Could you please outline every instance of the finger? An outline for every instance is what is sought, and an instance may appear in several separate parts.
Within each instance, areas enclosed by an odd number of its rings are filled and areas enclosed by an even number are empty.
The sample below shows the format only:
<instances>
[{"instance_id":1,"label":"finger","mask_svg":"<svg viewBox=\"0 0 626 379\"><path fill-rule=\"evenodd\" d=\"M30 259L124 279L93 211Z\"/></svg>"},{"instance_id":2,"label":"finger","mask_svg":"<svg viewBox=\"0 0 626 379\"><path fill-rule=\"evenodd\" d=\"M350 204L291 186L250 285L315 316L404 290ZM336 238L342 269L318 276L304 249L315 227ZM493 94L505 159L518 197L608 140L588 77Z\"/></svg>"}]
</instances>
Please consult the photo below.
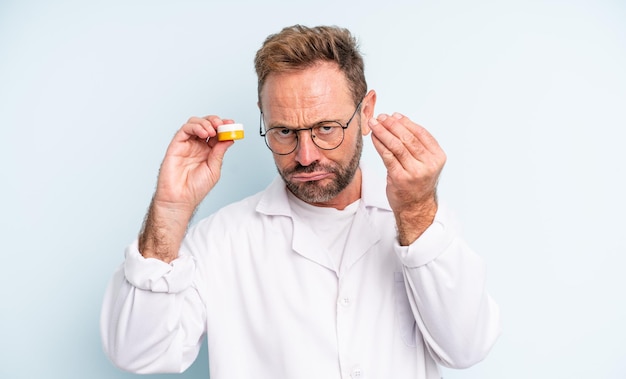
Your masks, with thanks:
<instances>
[{"instance_id":1,"label":"finger","mask_svg":"<svg viewBox=\"0 0 626 379\"><path fill-rule=\"evenodd\" d=\"M175 137L175 141L182 142L187 141L191 139L196 138L206 139L211 133L212 126L208 121L198 118L192 117L181 127Z\"/></svg>"},{"instance_id":2,"label":"finger","mask_svg":"<svg viewBox=\"0 0 626 379\"><path fill-rule=\"evenodd\" d=\"M396 138L402 143L397 145L397 149L403 148L407 150L412 158L420 160L425 160L424 153L427 153L427 149L412 130L414 126L412 122L398 113L394 113L393 116L390 116L383 114L378 117L379 122Z\"/></svg>"},{"instance_id":3,"label":"finger","mask_svg":"<svg viewBox=\"0 0 626 379\"><path fill-rule=\"evenodd\" d=\"M409 119L409 118L395 111L387 121L393 121L398 120L391 127L399 133L406 131L412 134L413 137L416 138L420 145L433 154L437 154L441 149L437 141L425 128ZM412 139L407 136L403 136L408 140ZM400 128L400 131L399 131L395 128ZM400 135L396 134L401 138Z\"/></svg>"},{"instance_id":4,"label":"finger","mask_svg":"<svg viewBox=\"0 0 626 379\"><path fill-rule=\"evenodd\" d=\"M212 141L208 144L212 147L207 159L207 162L210 166L216 162L221 168L221 163L226 152L235 142L231 140L224 141L210 140Z\"/></svg>"},{"instance_id":5,"label":"finger","mask_svg":"<svg viewBox=\"0 0 626 379\"><path fill-rule=\"evenodd\" d=\"M208 139L208 138L217 134L216 130L217 126L214 126L212 122L211 122L205 118L196 117L192 117L181 127L180 131L183 133L179 136L178 140L188 140L192 138L200 138L204 140Z\"/></svg>"},{"instance_id":6,"label":"finger","mask_svg":"<svg viewBox=\"0 0 626 379\"><path fill-rule=\"evenodd\" d=\"M438 142L427 129L412 121L407 117L395 112L392 117L399 120L402 123L416 136L420 143L420 146L425 149L426 153L422 154L420 160L428 167L437 172L441 171L446 161L446 155Z\"/></svg>"},{"instance_id":7,"label":"finger","mask_svg":"<svg viewBox=\"0 0 626 379\"><path fill-rule=\"evenodd\" d=\"M372 131L371 138L375 149L381 157L386 168L391 172L395 171L397 169L405 169L394 152L386 145L391 143L389 142L386 143L381 140L381 138L388 138L387 134L389 134L379 122L373 118L368 121L368 123ZM377 132L374 132L375 129L381 129Z\"/></svg>"},{"instance_id":8,"label":"finger","mask_svg":"<svg viewBox=\"0 0 626 379\"><path fill-rule=\"evenodd\" d=\"M412 170L417 161L426 159L420 156L415 147L417 140L411 133L406 131L400 132L397 126L395 133L390 130L390 126L397 121L391 121L391 125L388 121L389 117L383 113L377 119L371 118L368 123L372 131L372 135L376 140L373 139L376 148L386 164L392 164L393 159L406 170ZM426 149L420 148L421 152ZM397 134L403 135L399 138ZM387 125L384 125L385 121Z\"/></svg>"},{"instance_id":9,"label":"finger","mask_svg":"<svg viewBox=\"0 0 626 379\"><path fill-rule=\"evenodd\" d=\"M427 168L429 170L433 172L439 172L445 163L446 159L446 155L432 135L423 127L413 122L408 118L398 113L395 113L390 117L383 115L381 124L395 136L402 135L398 139L404 138L403 144L409 152L414 161L405 155L397 157L402 165L409 171ZM414 140L406 136L406 130L411 132L415 138ZM395 150L393 154L398 154ZM406 141L414 141L411 143Z\"/></svg>"},{"instance_id":10,"label":"finger","mask_svg":"<svg viewBox=\"0 0 626 379\"><path fill-rule=\"evenodd\" d=\"M235 121L232 119L223 119L217 116L213 115L209 115L204 118L206 120L211 124L211 129L209 132L209 136L206 140L207 144L208 143L210 138L216 136L217 134L217 129L220 125L229 124L233 124Z\"/></svg>"}]
</instances>

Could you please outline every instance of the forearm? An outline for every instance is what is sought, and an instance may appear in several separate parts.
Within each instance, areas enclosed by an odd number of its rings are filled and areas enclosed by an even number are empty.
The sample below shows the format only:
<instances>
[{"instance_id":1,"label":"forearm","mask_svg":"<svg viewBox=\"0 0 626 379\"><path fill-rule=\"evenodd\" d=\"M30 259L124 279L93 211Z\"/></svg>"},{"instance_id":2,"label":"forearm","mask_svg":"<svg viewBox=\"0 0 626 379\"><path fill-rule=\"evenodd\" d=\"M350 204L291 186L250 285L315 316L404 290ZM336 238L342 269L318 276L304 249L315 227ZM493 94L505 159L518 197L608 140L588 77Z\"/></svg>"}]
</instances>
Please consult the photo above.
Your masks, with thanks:
<instances>
[{"instance_id":1,"label":"forearm","mask_svg":"<svg viewBox=\"0 0 626 379\"><path fill-rule=\"evenodd\" d=\"M183 239L185 235L190 221L193 214L193 210L176 207L168 204L159 203L153 199L151 203L138 238L138 247L141 254L146 258L155 258L163 261L169 263L178 257L178 253Z\"/></svg>"}]
</instances>

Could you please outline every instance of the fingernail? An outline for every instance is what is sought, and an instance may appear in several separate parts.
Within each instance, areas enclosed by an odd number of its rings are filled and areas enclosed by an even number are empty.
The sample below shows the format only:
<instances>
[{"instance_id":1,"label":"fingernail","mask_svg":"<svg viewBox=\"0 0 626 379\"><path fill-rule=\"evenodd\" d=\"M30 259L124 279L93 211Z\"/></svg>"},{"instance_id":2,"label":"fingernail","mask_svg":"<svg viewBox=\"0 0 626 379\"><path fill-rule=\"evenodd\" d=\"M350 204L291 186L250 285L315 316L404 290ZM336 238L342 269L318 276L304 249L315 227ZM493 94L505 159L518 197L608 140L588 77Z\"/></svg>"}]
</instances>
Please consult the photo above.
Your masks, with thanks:
<instances>
[{"instance_id":1,"label":"fingernail","mask_svg":"<svg viewBox=\"0 0 626 379\"><path fill-rule=\"evenodd\" d=\"M398 120L403 118L403 115L397 112L394 112L392 116L397 119L398 119Z\"/></svg>"},{"instance_id":2,"label":"fingernail","mask_svg":"<svg viewBox=\"0 0 626 379\"><path fill-rule=\"evenodd\" d=\"M385 121L388 117L388 115L384 114L380 114L378 117L379 120L381 121Z\"/></svg>"},{"instance_id":3,"label":"fingernail","mask_svg":"<svg viewBox=\"0 0 626 379\"><path fill-rule=\"evenodd\" d=\"M374 126L378 125L378 121L374 118L373 117L369 119L369 125Z\"/></svg>"}]
</instances>

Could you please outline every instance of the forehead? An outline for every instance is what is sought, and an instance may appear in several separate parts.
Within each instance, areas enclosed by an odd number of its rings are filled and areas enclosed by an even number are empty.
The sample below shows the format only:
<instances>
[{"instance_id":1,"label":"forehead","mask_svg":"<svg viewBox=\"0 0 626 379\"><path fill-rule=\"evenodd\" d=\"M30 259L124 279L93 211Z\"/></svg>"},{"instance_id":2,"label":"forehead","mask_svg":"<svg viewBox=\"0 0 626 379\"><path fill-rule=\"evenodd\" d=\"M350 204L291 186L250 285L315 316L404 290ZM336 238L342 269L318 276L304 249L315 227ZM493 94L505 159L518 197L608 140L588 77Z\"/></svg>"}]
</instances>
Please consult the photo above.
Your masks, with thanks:
<instances>
[{"instance_id":1,"label":"forehead","mask_svg":"<svg viewBox=\"0 0 626 379\"><path fill-rule=\"evenodd\" d=\"M354 106L350 88L344 73L340 71L335 63L324 62L302 70L284 73L273 73L268 76L260 94L261 103L266 122L273 124L297 125L308 124L344 116L346 110Z\"/></svg>"}]
</instances>

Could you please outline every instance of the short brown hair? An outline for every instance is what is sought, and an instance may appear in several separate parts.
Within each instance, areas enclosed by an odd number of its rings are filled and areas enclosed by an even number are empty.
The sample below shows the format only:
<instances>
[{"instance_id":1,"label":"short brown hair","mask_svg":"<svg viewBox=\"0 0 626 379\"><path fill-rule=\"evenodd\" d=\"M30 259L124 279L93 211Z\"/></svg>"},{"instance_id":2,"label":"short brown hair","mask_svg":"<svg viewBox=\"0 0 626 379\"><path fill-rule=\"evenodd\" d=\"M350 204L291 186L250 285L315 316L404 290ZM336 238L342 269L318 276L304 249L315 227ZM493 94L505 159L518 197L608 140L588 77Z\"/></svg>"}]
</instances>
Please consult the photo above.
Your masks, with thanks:
<instances>
[{"instance_id":1,"label":"short brown hair","mask_svg":"<svg viewBox=\"0 0 626 379\"><path fill-rule=\"evenodd\" d=\"M255 68L258 79L258 90L259 102L262 89L268 75L272 73L279 73L305 69L321 61L336 62L339 68L346 76L356 105L366 94L367 86L364 74L364 65L362 56L358 49L357 41L347 29L334 26L326 26L308 27L300 25L296 25L284 28L278 33L268 36L261 47L257 52L255 58Z\"/></svg>"}]
</instances>

